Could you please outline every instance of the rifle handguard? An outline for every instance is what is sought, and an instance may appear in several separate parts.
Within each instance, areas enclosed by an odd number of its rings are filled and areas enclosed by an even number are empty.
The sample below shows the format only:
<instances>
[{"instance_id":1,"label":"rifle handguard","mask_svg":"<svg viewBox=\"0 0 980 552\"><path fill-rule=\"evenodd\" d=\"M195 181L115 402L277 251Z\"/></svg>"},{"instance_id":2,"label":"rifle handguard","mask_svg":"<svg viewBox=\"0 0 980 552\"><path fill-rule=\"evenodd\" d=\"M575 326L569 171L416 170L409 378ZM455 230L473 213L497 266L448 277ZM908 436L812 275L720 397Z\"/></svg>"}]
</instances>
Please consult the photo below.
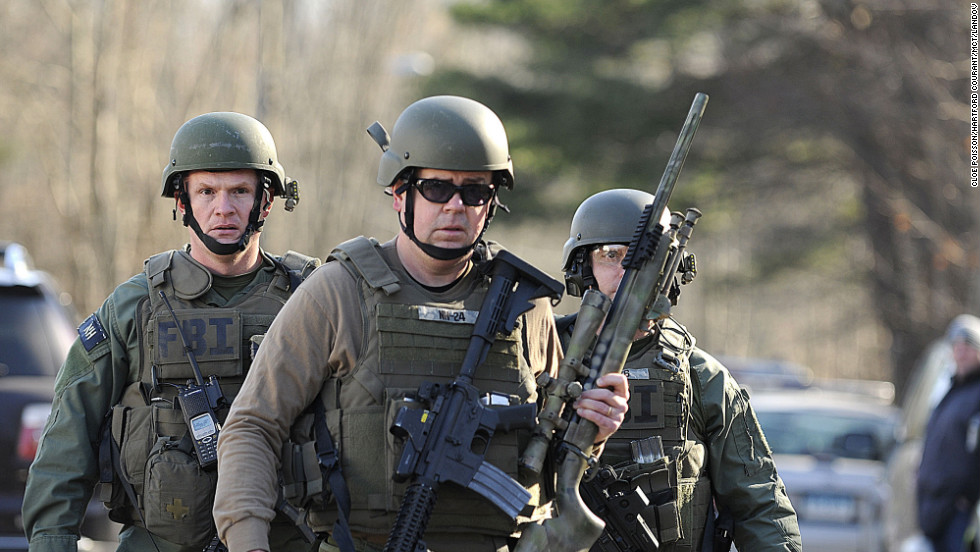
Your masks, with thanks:
<instances>
[{"instance_id":1,"label":"rifle handguard","mask_svg":"<svg viewBox=\"0 0 980 552\"><path fill-rule=\"evenodd\" d=\"M584 379L588 374L588 368L584 363L600 326L611 304L611 300L596 290L590 290L585 292L567 350L560 366L557 378L549 378L543 383L539 381L539 385L549 390L538 418L538 423L533 435L521 458L521 469L538 475L541 471L556 430L565 430L568 422L562 418L565 405L569 404L581 394L582 386L579 380Z\"/></svg>"},{"instance_id":2,"label":"rifle handguard","mask_svg":"<svg viewBox=\"0 0 980 552\"><path fill-rule=\"evenodd\" d=\"M385 547L384 552L411 552L426 551L426 546L422 538L436 501L436 488L417 481L407 488L402 500L396 520Z\"/></svg>"}]
</instances>

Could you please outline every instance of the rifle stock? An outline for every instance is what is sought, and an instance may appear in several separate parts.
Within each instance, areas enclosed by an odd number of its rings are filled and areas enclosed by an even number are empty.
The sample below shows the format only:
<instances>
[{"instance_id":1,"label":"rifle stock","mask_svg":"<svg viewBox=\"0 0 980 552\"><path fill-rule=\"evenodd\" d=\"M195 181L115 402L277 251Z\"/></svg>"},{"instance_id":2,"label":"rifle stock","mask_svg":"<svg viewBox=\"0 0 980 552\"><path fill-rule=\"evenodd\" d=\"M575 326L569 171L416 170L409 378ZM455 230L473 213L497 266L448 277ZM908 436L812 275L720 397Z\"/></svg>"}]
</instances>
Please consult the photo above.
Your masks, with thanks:
<instances>
[{"instance_id":1,"label":"rifle stock","mask_svg":"<svg viewBox=\"0 0 980 552\"><path fill-rule=\"evenodd\" d=\"M621 372L635 335L645 317L662 318L669 314L670 300L662 292L670 287L691 231L700 214L696 209L689 209L686 217L674 217L669 229L664 229L659 222L687 156L708 100L707 94L698 93L695 97L659 184L653 202L647 206L631 242L623 264L626 270L596 340L583 389L591 389L602 375ZM526 529L517 544L515 552L586 552L601 533L604 523L587 508L579 493L579 484L588 465L598 428L590 421L573 416L562 438L561 451L564 455L559 464L556 502L559 515ZM526 459L523 464L533 468L534 459Z\"/></svg>"}]
</instances>

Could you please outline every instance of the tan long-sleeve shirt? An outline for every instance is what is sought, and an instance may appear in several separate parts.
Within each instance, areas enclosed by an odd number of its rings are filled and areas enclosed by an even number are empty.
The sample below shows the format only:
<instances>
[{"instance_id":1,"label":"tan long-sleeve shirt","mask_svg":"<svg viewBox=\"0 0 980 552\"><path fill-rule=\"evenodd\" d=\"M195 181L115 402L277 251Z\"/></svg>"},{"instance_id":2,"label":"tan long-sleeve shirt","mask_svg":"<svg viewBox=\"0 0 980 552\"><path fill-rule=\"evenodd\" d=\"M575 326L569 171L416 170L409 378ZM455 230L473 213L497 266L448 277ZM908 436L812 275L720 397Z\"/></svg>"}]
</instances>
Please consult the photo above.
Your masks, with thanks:
<instances>
[{"instance_id":1,"label":"tan long-sleeve shirt","mask_svg":"<svg viewBox=\"0 0 980 552\"><path fill-rule=\"evenodd\" d=\"M342 263L330 262L318 269L297 290L277 317L264 340L243 387L230 412L219 441L219 480L214 512L219 534L232 551L268 549L267 534L277 493L277 471L282 443L295 419L317 396L328 378L342 378L350 373L364 352L366 319L371 313L364 312L359 281ZM560 349L550 306L543 300L525 315L526 324L522 328L526 360L536 373L545 370L555 373L560 357ZM415 291L431 296L433 302L448 302L460 299L472 289L474 270L448 290L438 293L425 290L413 281L397 260L393 241L383 245L384 260L398 277L400 285L419 287Z\"/></svg>"}]
</instances>

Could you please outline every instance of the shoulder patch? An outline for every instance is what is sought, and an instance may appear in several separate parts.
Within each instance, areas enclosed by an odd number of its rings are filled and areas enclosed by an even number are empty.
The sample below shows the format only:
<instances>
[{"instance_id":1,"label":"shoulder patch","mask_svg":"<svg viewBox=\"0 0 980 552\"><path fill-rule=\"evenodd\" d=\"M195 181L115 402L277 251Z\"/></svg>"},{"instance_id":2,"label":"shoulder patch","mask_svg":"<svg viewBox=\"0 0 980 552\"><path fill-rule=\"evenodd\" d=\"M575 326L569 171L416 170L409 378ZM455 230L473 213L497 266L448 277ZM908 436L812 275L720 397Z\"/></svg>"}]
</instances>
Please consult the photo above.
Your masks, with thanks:
<instances>
[{"instance_id":1,"label":"shoulder patch","mask_svg":"<svg viewBox=\"0 0 980 552\"><path fill-rule=\"evenodd\" d=\"M78 328L78 333L81 341L86 351L91 352L93 348L106 340L108 336L101 323L95 314L91 314Z\"/></svg>"}]
</instances>

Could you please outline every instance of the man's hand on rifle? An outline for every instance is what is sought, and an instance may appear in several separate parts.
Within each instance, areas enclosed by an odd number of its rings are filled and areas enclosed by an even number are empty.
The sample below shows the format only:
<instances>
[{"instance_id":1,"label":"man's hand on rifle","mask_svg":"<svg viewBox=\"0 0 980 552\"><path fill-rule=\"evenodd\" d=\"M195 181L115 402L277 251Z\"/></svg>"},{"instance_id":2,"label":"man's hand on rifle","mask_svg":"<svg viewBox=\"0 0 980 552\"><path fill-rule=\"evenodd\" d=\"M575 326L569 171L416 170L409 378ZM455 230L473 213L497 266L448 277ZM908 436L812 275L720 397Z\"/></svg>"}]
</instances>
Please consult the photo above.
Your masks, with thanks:
<instances>
[{"instance_id":1,"label":"man's hand on rifle","mask_svg":"<svg viewBox=\"0 0 980 552\"><path fill-rule=\"evenodd\" d=\"M617 430L625 419L625 414L628 408L629 394L627 377L620 373L611 373L602 376L596 380L596 386L584 392L575 402L576 411L579 416L596 424L598 431L595 442L599 443L604 441Z\"/></svg>"}]
</instances>

